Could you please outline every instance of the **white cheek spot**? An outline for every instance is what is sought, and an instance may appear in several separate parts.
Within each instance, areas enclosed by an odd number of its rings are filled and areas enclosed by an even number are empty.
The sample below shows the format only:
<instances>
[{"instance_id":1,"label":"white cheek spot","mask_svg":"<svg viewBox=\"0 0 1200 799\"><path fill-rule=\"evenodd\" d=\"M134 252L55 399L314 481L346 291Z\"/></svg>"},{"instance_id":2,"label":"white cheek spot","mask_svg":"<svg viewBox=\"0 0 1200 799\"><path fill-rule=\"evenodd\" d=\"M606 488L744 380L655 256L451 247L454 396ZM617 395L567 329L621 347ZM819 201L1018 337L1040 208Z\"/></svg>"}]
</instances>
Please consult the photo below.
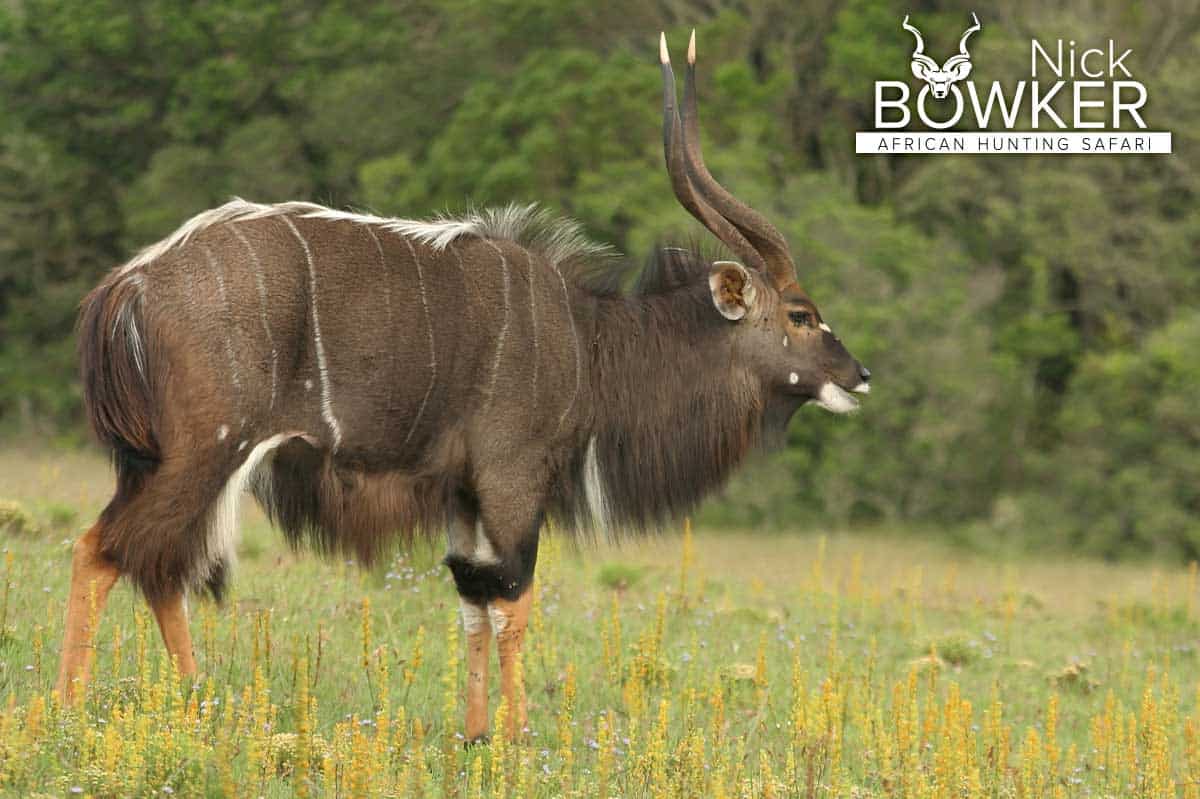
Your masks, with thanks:
<instances>
[{"instance_id":1,"label":"white cheek spot","mask_svg":"<svg viewBox=\"0 0 1200 799\"><path fill-rule=\"evenodd\" d=\"M223 441L228 436L229 432L229 427L226 425L222 425L218 428L217 435L217 441Z\"/></svg>"},{"instance_id":2,"label":"white cheek spot","mask_svg":"<svg viewBox=\"0 0 1200 799\"><path fill-rule=\"evenodd\" d=\"M799 380L799 375L792 371L789 375L789 383L793 385L798 384Z\"/></svg>"},{"instance_id":3,"label":"white cheek spot","mask_svg":"<svg viewBox=\"0 0 1200 799\"><path fill-rule=\"evenodd\" d=\"M304 381L304 386L306 391L310 391L313 387L313 381L310 379Z\"/></svg>"},{"instance_id":4,"label":"white cheek spot","mask_svg":"<svg viewBox=\"0 0 1200 799\"><path fill-rule=\"evenodd\" d=\"M245 439L238 444L237 450L240 452L246 448L248 442Z\"/></svg>"},{"instance_id":5,"label":"white cheek spot","mask_svg":"<svg viewBox=\"0 0 1200 799\"><path fill-rule=\"evenodd\" d=\"M783 345L785 348L789 346L789 339L787 335L786 334L783 338Z\"/></svg>"},{"instance_id":6,"label":"white cheek spot","mask_svg":"<svg viewBox=\"0 0 1200 799\"><path fill-rule=\"evenodd\" d=\"M821 330L828 333L832 333L831 328L826 323L822 322L819 326Z\"/></svg>"}]
</instances>

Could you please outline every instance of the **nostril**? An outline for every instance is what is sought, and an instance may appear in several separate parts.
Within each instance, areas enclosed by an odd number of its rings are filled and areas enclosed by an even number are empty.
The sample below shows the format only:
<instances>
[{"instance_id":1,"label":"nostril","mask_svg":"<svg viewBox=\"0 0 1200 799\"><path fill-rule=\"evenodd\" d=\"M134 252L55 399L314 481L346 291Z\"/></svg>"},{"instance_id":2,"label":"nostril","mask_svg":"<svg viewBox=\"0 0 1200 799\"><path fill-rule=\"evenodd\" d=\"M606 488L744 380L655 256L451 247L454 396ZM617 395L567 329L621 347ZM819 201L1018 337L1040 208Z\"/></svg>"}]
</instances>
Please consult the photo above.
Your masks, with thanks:
<instances>
[{"instance_id":1,"label":"nostril","mask_svg":"<svg viewBox=\"0 0 1200 799\"><path fill-rule=\"evenodd\" d=\"M860 366L860 371L861 379L865 382L869 382L871 377L871 373L869 369L864 366Z\"/></svg>"}]
</instances>

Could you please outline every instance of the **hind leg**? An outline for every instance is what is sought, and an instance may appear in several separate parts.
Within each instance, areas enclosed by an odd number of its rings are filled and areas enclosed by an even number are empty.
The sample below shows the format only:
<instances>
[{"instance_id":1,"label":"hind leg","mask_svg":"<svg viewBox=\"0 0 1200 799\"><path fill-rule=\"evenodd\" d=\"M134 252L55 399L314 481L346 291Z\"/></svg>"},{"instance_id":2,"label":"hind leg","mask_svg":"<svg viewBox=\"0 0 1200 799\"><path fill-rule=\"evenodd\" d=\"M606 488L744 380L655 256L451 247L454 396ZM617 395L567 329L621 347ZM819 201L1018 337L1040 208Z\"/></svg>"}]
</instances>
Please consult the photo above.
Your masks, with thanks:
<instances>
[{"instance_id":1,"label":"hind leg","mask_svg":"<svg viewBox=\"0 0 1200 799\"><path fill-rule=\"evenodd\" d=\"M188 623L187 610L184 591L179 591L151 603L165 646L179 673L186 676L196 675L197 670Z\"/></svg>"},{"instance_id":2,"label":"hind leg","mask_svg":"<svg viewBox=\"0 0 1200 799\"><path fill-rule=\"evenodd\" d=\"M66 612L64 640L62 645L60 667L56 689L64 702L83 692L89 679L93 656L95 627L103 610L109 593L119 576L118 568L100 552L101 523L97 523L75 542L73 550L71 579Z\"/></svg>"}]
</instances>

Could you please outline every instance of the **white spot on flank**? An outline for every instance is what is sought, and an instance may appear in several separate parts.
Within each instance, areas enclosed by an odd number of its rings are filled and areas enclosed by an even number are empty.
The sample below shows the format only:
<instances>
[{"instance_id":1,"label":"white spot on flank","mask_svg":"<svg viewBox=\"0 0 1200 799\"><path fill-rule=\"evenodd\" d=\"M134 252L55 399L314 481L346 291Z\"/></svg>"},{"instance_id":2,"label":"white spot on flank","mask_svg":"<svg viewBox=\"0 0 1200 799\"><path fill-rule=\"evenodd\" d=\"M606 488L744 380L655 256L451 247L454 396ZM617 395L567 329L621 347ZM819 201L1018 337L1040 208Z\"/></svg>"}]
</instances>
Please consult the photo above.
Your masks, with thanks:
<instances>
[{"instance_id":1,"label":"white spot on flank","mask_svg":"<svg viewBox=\"0 0 1200 799\"><path fill-rule=\"evenodd\" d=\"M595 529L602 530L608 529L610 520L609 505L598 460L596 437L594 436L589 440L585 456L584 473L584 491L592 524Z\"/></svg>"},{"instance_id":2,"label":"white spot on flank","mask_svg":"<svg viewBox=\"0 0 1200 799\"><path fill-rule=\"evenodd\" d=\"M858 406L858 401L848 392L831 382L826 382L822 387L815 402L821 407L834 413L842 414L854 411Z\"/></svg>"},{"instance_id":3,"label":"white spot on flank","mask_svg":"<svg viewBox=\"0 0 1200 799\"><path fill-rule=\"evenodd\" d=\"M832 333L832 331L828 324L822 322L819 326L821 330L822 330L828 333Z\"/></svg>"},{"instance_id":4,"label":"white spot on flank","mask_svg":"<svg viewBox=\"0 0 1200 799\"><path fill-rule=\"evenodd\" d=\"M304 382L304 386L306 391L310 391L313 387L313 381L310 379L306 379Z\"/></svg>"},{"instance_id":5,"label":"white spot on flank","mask_svg":"<svg viewBox=\"0 0 1200 799\"><path fill-rule=\"evenodd\" d=\"M460 612L464 628L467 633L471 634L483 631L489 624L489 618L487 610L483 607L460 598Z\"/></svg>"},{"instance_id":6,"label":"white spot on flank","mask_svg":"<svg viewBox=\"0 0 1200 799\"><path fill-rule=\"evenodd\" d=\"M217 441L223 441L228 436L229 432L229 427L223 424L218 428L217 435Z\"/></svg>"},{"instance_id":7,"label":"white spot on flank","mask_svg":"<svg viewBox=\"0 0 1200 799\"><path fill-rule=\"evenodd\" d=\"M259 465L268 454L285 441L292 437L292 433L281 433L264 440L254 447L241 465L229 478L211 509L207 542L207 562L196 576L201 586L212 574L214 568L223 563L232 568L236 553L237 518L240 496L249 483ZM220 438L228 429L222 425Z\"/></svg>"},{"instance_id":8,"label":"white spot on flank","mask_svg":"<svg viewBox=\"0 0 1200 799\"><path fill-rule=\"evenodd\" d=\"M783 345L785 348L789 346L789 339L787 335L786 334L783 338Z\"/></svg>"},{"instance_id":9,"label":"white spot on flank","mask_svg":"<svg viewBox=\"0 0 1200 799\"><path fill-rule=\"evenodd\" d=\"M331 392L325 353L321 337L318 309L316 271L311 249L307 241L300 233L291 219L285 215L282 218L302 247L306 258L308 268L311 312L314 344L321 384L321 413L333 435L333 450L339 447L342 437L340 425L333 412Z\"/></svg>"},{"instance_id":10,"label":"white spot on flank","mask_svg":"<svg viewBox=\"0 0 1200 799\"><path fill-rule=\"evenodd\" d=\"M791 372L789 375L789 383L794 385L798 384L799 380L799 375L795 372Z\"/></svg>"},{"instance_id":11,"label":"white spot on flank","mask_svg":"<svg viewBox=\"0 0 1200 799\"><path fill-rule=\"evenodd\" d=\"M487 612L494 635L499 636L509 624L509 617L498 607L489 604Z\"/></svg>"}]
</instances>

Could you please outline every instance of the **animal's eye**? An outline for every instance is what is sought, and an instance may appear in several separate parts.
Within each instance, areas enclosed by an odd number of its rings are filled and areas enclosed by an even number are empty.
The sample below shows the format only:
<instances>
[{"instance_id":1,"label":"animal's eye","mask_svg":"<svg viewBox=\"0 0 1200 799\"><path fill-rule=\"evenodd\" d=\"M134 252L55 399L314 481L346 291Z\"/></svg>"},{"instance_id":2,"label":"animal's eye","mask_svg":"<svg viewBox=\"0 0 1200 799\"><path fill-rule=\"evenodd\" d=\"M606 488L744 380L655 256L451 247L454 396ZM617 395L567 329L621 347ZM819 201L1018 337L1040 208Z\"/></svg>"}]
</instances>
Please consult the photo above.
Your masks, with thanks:
<instances>
[{"instance_id":1,"label":"animal's eye","mask_svg":"<svg viewBox=\"0 0 1200 799\"><path fill-rule=\"evenodd\" d=\"M812 326L813 317L811 313L806 311L792 311L788 313L790 321L794 324L801 327L808 327Z\"/></svg>"}]
</instances>

